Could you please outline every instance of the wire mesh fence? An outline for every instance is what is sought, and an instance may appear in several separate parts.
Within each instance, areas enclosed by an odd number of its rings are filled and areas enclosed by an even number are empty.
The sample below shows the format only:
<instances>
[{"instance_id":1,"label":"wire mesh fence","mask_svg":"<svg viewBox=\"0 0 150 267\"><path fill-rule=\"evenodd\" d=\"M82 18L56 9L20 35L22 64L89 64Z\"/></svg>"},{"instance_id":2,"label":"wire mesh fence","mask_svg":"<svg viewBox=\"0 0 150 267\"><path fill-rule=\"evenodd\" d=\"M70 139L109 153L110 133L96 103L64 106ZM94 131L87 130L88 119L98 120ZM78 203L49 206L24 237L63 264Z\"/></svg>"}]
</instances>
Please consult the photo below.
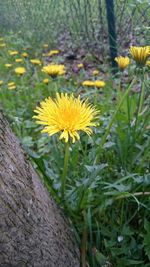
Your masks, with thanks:
<instances>
[{"instance_id":1,"label":"wire mesh fence","mask_svg":"<svg viewBox=\"0 0 150 267\"><path fill-rule=\"evenodd\" d=\"M24 38L32 40L32 42L39 43L46 41L48 41L53 44L58 42L58 40L65 43L67 47L83 46L89 49L98 49L98 51L104 55L106 55L108 51L108 26L106 12L106 4L105 0L31 0L4 0L6 1L0 0L0 25L1 30L6 32L11 30L16 31L21 31ZM123 49L125 50L130 45L136 44L141 45L146 45L150 39L150 0L114 0L114 10L116 29L116 41L119 54ZM112 0L107 2L112 2Z\"/></svg>"}]
</instances>

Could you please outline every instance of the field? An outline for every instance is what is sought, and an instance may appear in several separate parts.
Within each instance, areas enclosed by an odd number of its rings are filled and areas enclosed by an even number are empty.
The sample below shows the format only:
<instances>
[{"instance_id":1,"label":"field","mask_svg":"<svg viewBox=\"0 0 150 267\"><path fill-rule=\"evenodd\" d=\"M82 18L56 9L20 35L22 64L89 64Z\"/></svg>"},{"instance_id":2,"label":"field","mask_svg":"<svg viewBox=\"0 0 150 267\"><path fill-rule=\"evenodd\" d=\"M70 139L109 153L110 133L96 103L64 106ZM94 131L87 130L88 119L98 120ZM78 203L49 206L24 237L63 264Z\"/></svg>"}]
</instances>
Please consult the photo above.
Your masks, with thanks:
<instances>
[{"instance_id":1,"label":"field","mask_svg":"<svg viewBox=\"0 0 150 267\"><path fill-rule=\"evenodd\" d=\"M145 49L140 56L133 52L129 43L129 38L128 32L126 37L127 45L119 43L118 48L118 56L127 56L117 63L118 69L112 70L109 58L109 48L104 34L99 44L106 43L98 49L96 45L91 51L95 41L90 42L91 35L86 43L85 34L81 29L83 36L79 33L80 26L77 20L72 26L72 21L68 22L73 34L68 41L68 32L61 28L61 32L58 32L59 26L53 12L57 6L50 6L53 17L46 32L44 22L35 22L39 31L37 35L32 23L27 26L25 14L34 10L37 19L43 17L35 12L46 13L47 6L39 3L37 10L28 6L26 1L21 1L23 6L17 6L21 10L20 15L22 22L21 30L16 22L19 19L12 15L17 2L13 0L13 5L11 11L14 29L10 29L10 23L5 25L6 31L1 30L0 39L0 102L3 112L8 119L14 132L20 140L34 167L52 196L68 217L74 232L76 239L81 251L81 263L83 267L88 266L92 267L103 266L122 267L133 266L150 267L150 165L150 113L149 109L150 103L149 87L150 83L149 75L150 67L150 47L147 27L143 30L140 24L139 36L132 42L139 49ZM59 116L54 115L55 124L61 125L60 117L62 112L66 122L65 128L57 130L53 129L41 133L44 127L42 123L37 124L37 120L41 122L43 118L35 118L37 107L42 106L48 96L59 107L58 98L62 99ZM137 11L146 9L146 0L137 9L136 19L141 13ZM44 116L49 116L50 108L45 111ZM129 12L130 1L124 11ZM61 10L65 26L65 13ZM7 0L2 10L7 9ZM88 107L94 112L89 115ZM75 35L79 37L74 44ZM56 40L57 34L60 36L60 40ZM91 26L90 21L86 21L87 25ZM96 15L93 11L93 22ZM103 20L105 29L107 22ZM86 12L81 5L81 11ZM52 66L47 70L46 65ZM84 46L80 44L85 40ZM82 12L77 14L82 16ZM90 29L87 30L92 34ZM87 43L89 46L86 50Z\"/></svg>"}]
</instances>

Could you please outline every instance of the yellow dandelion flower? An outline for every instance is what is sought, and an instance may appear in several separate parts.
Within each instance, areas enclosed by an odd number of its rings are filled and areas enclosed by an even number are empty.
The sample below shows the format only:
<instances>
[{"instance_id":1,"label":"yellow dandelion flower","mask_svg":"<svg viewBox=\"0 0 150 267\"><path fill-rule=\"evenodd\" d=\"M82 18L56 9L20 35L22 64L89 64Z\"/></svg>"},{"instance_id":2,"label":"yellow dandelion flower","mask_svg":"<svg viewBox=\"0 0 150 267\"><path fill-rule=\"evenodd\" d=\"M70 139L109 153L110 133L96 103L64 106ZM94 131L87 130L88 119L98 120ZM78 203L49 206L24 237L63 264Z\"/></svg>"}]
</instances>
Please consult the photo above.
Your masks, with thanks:
<instances>
[{"instance_id":1,"label":"yellow dandelion flower","mask_svg":"<svg viewBox=\"0 0 150 267\"><path fill-rule=\"evenodd\" d=\"M15 67L15 72L16 74L23 75L25 72L26 74L26 69L23 67L17 67L16 69Z\"/></svg>"},{"instance_id":2,"label":"yellow dandelion flower","mask_svg":"<svg viewBox=\"0 0 150 267\"><path fill-rule=\"evenodd\" d=\"M93 70L92 74L95 76L99 74L99 71L97 70Z\"/></svg>"},{"instance_id":3,"label":"yellow dandelion flower","mask_svg":"<svg viewBox=\"0 0 150 267\"><path fill-rule=\"evenodd\" d=\"M150 66L150 60L148 60L147 62L146 60L146 64L149 68Z\"/></svg>"},{"instance_id":4,"label":"yellow dandelion flower","mask_svg":"<svg viewBox=\"0 0 150 267\"><path fill-rule=\"evenodd\" d=\"M46 84L50 83L49 82L49 79L45 78L44 80L43 78L43 83Z\"/></svg>"},{"instance_id":5,"label":"yellow dandelion flower","mask_svg":"<svg viewBox=\"0 0 150 267\"><path fill-rule=\"evenodd\" d=\"M13 66L11 65L13 64L7 63L6 62L5 67L9 68Z\"/></svg>"},{"instance_id":6,"label":"yellow dandelion flower","mask_svg":"<svg viewBox=\"0 0 150 267\"><path fill-rule=\"evenodd\" d=\"M19 63L24 61L22 60L24 59L19 58L14 60L16 61L15 62Z\"/></svg>"},{"instance_id":7,"label":"yellow dandelion flower","mask_svg":"<svg viewBox=\"0 0 150 267\"><path fill-rule=\"evenodd\" d=\"M128 57L118 56L120 57L115 57L115 61L116 61L121 71L122 71L130 64L130 60L129 57Z\"/></svg>"},{"instance_id":8,"label":"yellow dandelion flower","mask_svg":"<svg viewBox=\"0 0 150 267\"><path fill-rule=\"evenodd\" d=\"M12 90L17 88L16 87L16 86L14 82L9 82L8 85L8 89Z\"/></svg>"},{"instance_id":9,"label":"yellow dandelion flower","mask_svg":"<svg viewBox=\"0 0 150 267\"><path fill-rule=\"evenodd\" d=\"M18 51L13 51L10 50L8 51L9 55L13 55L11 56L16 55L18 54Z\"/></svg>"},{"instance_id":10,"label":"yellow dandelion flower","mask_svg":"<svg viewBox=\"0 0 150 267\"><path fill-rule=\"evenodd\" d=\"M94 86L98 88L101 88L105 86L105 82L100 80L96 80L95 82L94 80Z\"/></svg>"},{"instance_id":11,"label":"yellow dandelion flower","mask_svg":"<svg viewBox=\"0 0 150 267\"><path fill-rule=\"evenodd\" d=\"M44 44L43 45L44 48L48 48L48 44L46 43Z\"/></svg>"},{"instance_id":12,"label":"yellow dandelion flower","mask_svg":"<svg viewBox=\"0 0 150 267\"><path fill-rule=\"evenodd\" d=\"M59 54L61 52L58 50L53 50L49 51L46 55L48 56L51 56Z\"/></svg>"},{"instance_id":13,"label":"yellow dandelion flower","mask_svg":"<svg viewBox=\"0 0 150 267\"><path fill-rule=\"evenodd\" d=\"M0 87L3 83L3 80L0 80Z\"/></svg>"},{"instance_id":14,"label":"yellow dandelion flower","mask_svg":"<svg viewBox=\"0 0 150 267\"><path fill-rule=\"evenodd\" d=\"M83 82L82 81L82 85L85 86L90 87L94 87L94 81L86 80Z\"/></svg>"},{"instance_id":15,"label":"yellow dandelion flower","mask_svg":"<svg viewBox=\"0 0 150 267\"><path fill-rule=\"evenodd\" d=\"M5 43L1 43L0 46L1 47L5 47L7 45Z\"/></svg>"},{"instance_id":16,"label":"yellow dandelion flower","mask_svg":"<svg viewBox=\"0 0 150 267\"><path fill-rule=\"evenodd\" d=\"M130 52L132 56L133 60L135 60L137 65L141 67L145 65L147 60L150 55L150 46L140 47L135 46L131 46L130 48Z\"/></svg>"},{"instance_id":17,"label":"yellow dandelion flower","mask_svg":"<svg viewBox=\"0 0 150 267\"><path fill-rule=\"evenodd\" d=\"M58 76L56 75L61 75L65 74L65 66L63 65L48 65L44 67L43 66L42 71L53 77Z\"/></svg>"},{"instance_id":18,"label":"yellow dandelion flower","mask_svg":"<svg viewBox=\"0 0 150 267\"><path fill-rule=\"evenodd\" d=\"M9 81L8 86L12 86L16 84L14 82L10 82Z\"/></svg>"},{"instance_id":19,"label":"yellow dandelion flower","mask_svg":"<svg viewBox=\"0 0 150 267\"><path fill-rule=\"evenodd\" d=\"M83 63L80 63L76 66L79 68L83 68L84 67Z\"/></svg>"},{"instance_id":20,"label":"yellow dandelion flower","mask_svg":"<svg viewBox=\"0 0 150 267\"><path fill-rule=\"evenodd\" d=\"M26 58L27 57L29 56L28 53L24 52L22 53L22 57Z\"/></svg>"},{"instance_id":21,"label":"yellow dandelion flower","mask_svg":"<svg viewBox=\"0 0 150 267\"><path fill-rule=\"evenodd\" d=\"M35 65L41 65L41 61L38 59L31 59L30 62Z\"/></svg>"},{"instance_id":22,"label":"yellow dandelion flower","mask_svg":"<svg viewBox=\"0 0 150 267\"><path fill-rule=\"evenodd\" d=\"M71 137L73 142L80 139L78 131L83 131L91 136L92 132L91 126L96 126L96 123L93 121L97 118L98 112L97 110L85 101L81 100L80 97L76 98L72 95L65 94L61 94L57 93L55 100L49 97L40 103L40 107L37 107L34 111L39 115L33 116L36 120L37 124L44 125L43 133L47 133L51 136L56 133L61 132L59 140L64 139L67 143Z\"/></svg>"},{"instance_id":23,"label":"yellow dandelion flower","mask_svg":"<svg viewBox=\"0 0 150 267\"><path fill-rule=\"evenodd\" d=\"M16 85L11 85L13 86L10 86L7 88L11 90L16 89Z\"/></svg>"}]
</instances>

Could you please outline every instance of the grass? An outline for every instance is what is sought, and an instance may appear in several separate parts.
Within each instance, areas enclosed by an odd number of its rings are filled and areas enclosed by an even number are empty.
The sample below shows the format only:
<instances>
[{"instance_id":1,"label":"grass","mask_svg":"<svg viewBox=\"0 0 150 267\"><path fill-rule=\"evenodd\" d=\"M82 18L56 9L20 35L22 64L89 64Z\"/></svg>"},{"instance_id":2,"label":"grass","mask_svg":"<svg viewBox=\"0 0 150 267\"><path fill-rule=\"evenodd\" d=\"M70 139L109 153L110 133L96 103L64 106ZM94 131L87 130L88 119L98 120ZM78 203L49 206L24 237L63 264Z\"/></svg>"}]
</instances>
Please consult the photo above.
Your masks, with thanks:
<instances>
[{"instance_id":1,"label":"grass","mask_svg":"<svg viewBox=\"0 0 150 267\"><path fill-rule=\"evenodd\" d=\"M148 77L149 67L144 67L144 82L140 77L140 73L135 72L136 68L134 61L122 75L112 76L108 65L104 66L101 73L102 66L87 67L86 61L77 60L72 64L67 62L63 53L52 57L52 63L65 63L67 70L66 75L52 78L40 70L50 59L43 56L47 49L42 46L36 49L29 46L22 39L19 34L10 34L5 36L1 43L6 43L6 47L0 47L0 63L1 75L0 80L4 81L0 88L0 98L1 105L14 131L21 141L32 163L52 196L62 208L69 219L81 251L81 261L82 267L114 266L119 267L133 266L150 267L150 192L149 155L150 142L149 133L149 82ZM61 181L64 165L64 156L65 146L57 134L51 137L41 133L42 127L36 125L33 116L35 107L48 96L54 97L57 92L74 93L75 97L80 94L82 99L87 99L100 110L99 125L93 129L94 133L91 137L81 133L81 139L69 147L68 169L63 202L61 196ZM107 83L104 88L88 87L82 86L82 82L87 78L91 80L102 79ZM14 68L21 65L27 69L26 74L19 76L15 74ZM24 51L28 53L29 57L23 59L22 63L15 62L15 58L20 58ZM30 58L40 58L42 66L34 65L30 62ZM15 82L16 89L8 89L8 82ZM73 67L79 63L84 63L82 68L75 71ZM18 50L18 55L10 56L8 50ZM93 76L92 72L95 68L100 70L98 76ZM45 78L50 79L48 84L42 83ZM6 68L5 63L11 63L12 67Z\"/></svg>"}]
</instances>

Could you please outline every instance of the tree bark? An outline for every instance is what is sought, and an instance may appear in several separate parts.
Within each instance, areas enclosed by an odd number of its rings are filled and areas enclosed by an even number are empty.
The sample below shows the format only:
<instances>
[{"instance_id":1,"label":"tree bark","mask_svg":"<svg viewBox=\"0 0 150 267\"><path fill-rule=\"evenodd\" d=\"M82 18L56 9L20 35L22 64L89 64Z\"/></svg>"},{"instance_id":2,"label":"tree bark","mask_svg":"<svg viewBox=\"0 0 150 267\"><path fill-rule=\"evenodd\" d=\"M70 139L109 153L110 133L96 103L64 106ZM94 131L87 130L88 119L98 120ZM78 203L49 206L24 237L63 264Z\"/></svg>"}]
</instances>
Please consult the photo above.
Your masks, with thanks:
<instances>
[{"instance_id":1,"label":"tree bark","mask_svg":"<svg viewBox=\"0 0 150 267\"><path fill-rule=\"evenodd\" d=\"M12 132L8 124L3 115L0 112L0 234L1 238L0 243L0 267L79 267L79 252L74 239L72 231L62 213L44 187L35 171L27 159L19 142Z\"/></svg>"}]
</instances>

